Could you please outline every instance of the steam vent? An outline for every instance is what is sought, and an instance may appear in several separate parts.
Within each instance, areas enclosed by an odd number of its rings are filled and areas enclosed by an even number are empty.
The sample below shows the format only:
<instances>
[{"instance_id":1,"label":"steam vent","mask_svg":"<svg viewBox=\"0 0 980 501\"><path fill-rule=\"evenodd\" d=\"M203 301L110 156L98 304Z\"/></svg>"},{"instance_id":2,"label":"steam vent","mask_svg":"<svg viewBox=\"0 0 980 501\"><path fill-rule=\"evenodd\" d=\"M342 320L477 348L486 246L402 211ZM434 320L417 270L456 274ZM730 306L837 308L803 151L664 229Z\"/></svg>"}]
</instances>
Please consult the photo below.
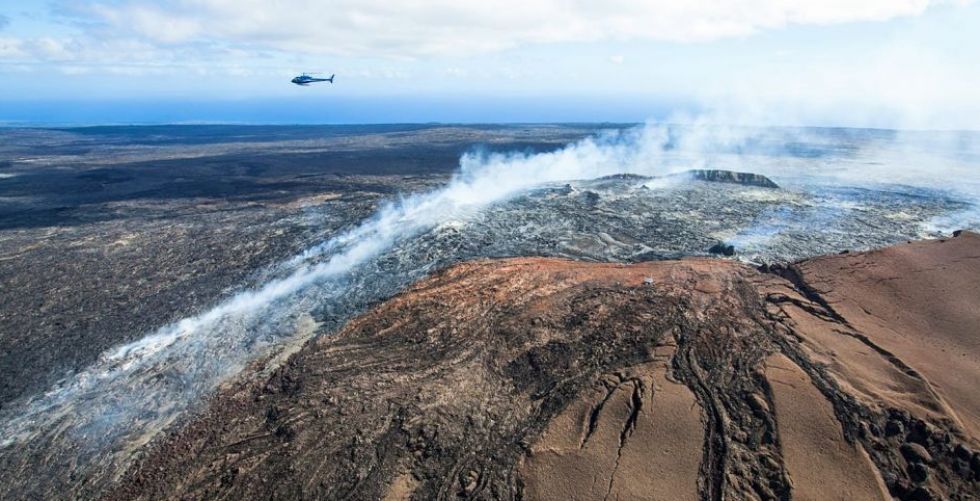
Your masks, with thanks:
<instances>
[{"instance_id":1,"label":"steam vent","mask_svg":"<svg viewBox=\"0 0 980 501\"><path fill-rule=\"evenodd\" d=\"M841 499L976 499L980 488L980 309L980 235L963 231L953 238L904 244L865 253L848 253L759 269L732 260L699 258L631 264L594 264L549 258L464 261L424 280L348 323L337 335L315 337L272 373L224 387L204 412L157 443L129 469L109 498L311 499L824 499L830 485Z\"/></svg>"}]
</instances>

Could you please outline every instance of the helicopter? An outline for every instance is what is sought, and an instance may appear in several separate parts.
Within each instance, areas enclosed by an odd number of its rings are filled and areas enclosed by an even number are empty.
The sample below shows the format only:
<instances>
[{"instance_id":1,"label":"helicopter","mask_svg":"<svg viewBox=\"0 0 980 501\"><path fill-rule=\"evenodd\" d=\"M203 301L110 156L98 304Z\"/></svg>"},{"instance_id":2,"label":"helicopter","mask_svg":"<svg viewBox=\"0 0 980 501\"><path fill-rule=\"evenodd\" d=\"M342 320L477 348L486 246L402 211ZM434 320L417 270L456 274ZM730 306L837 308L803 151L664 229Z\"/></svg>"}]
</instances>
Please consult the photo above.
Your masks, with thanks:
<instances>
[{"instance_id":1,"label":"helicopter","mask_svg":"<svg viewBox=\"0 0 980 501\"><path fill-rule=\"evenodd\" d=\"M315 78L306 73L304 73L292 79L291 82L298 85L305 86L309 85L310 83L321 82L328 82L333 83L335 75L332 74L329 78Z\"/></svg>"}]
</instances>

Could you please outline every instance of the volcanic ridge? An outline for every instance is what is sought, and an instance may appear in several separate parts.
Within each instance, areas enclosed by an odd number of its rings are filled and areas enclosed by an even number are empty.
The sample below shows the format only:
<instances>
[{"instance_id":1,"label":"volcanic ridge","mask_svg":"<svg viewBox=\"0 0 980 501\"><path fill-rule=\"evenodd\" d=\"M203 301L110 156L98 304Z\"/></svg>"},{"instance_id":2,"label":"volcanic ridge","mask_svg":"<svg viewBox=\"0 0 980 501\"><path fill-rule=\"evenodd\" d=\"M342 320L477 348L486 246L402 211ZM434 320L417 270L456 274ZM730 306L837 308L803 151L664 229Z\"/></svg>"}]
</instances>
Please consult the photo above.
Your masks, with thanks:
<instances>
[{"instance_id":1,"label":"volcanic ridge","mask_svg":"<svg viewBox=\"0 0 980 501\"><path fill-rule=\"evenodd\" d=\"M980 337L976 336L980 319L980 234L959 231L958 236L757 268L732 260L698 258L630 264L590 263L553 258L478 260L452 265L352 320L338 334L314 338L279 368L226 385L202 413L156 443L129 470L109 497L117 499L195 498L476 499L826 499L829 492L842 499L974 499L980 487Z\"/></svg>"},{"instance_id":2,"label":"volcanic ridge","mask_svg":"<svg viewBox=\"0 0 980 501\"><path fill-rule=\"evenodd\" d=\"M785 148L785 132L768 131L762 144L703 157L664 146L654 160L599 141L606 158L580 174L540 168L582 151L569 143L600 132L593 126L164 127L0 131L0 378L0 499L884 499L976 499L980 488L980 235L964 231L946 239L950 228L980 228L973 198L935 183L879 184L874 166L891 169L891 137L878 131L810 130L804 143ZM521 172L521 182L500 183L500 158Z\"/></svg>"}]
</instances>

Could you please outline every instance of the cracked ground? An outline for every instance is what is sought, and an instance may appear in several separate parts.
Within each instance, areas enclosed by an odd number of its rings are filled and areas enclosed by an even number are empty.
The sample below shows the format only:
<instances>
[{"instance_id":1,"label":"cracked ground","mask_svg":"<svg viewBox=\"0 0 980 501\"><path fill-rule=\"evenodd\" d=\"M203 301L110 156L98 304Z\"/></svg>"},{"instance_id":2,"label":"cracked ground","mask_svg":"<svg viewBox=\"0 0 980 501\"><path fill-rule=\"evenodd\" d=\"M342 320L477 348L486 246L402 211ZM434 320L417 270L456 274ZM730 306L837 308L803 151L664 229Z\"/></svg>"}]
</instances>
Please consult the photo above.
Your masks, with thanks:
<instances>
[{"instance_id":1,"label":"cracked ground","mask_svg":"<svg viewBox=\"0 0 980 501\"><path fill-rule=\"evenodd\" d=\"M758 269L728 260L690 259L632 264L594 264L545 258L472 261L456 265L420 282L347 324L337 335L313 339L269 377L237 382L212 399L206 412L160 442L127 473L112 498L268 499L824 499L828 485L843 499L975 499L980 479L978 396L973 385L980 375L976 330L980 277L980 235L964 232L959 236Z\"/></svg>"},{"instance_id":2,"label":"cracked ground","mask_svg":"<svg viewBox=\"0 0 980 501\"><path fill-rule=\"evenodd\" d=\"M0 135L0 444L0 498L89 498L604 499L817 499L831 485L847 498L968 499L977 489L978 379L976 235L855 253L937 235L926 223L970 208L964 201L932 189L782 186L762 175L724 170L688 170L685 182L623 174L548 184L407 239L354 272L340 295L329 287L309 291L311 308L296 319L296 337L284 340L257 328L241 339L208 329L202 351L173 350L127 379L108 353L280 276L280 265L370 218L384 201L445 186L465 151L549 151L595 132L594 126L194 127L5 130ZM839 161L837 150L816 148L802 158L773 157L775 164L822 166ZM57 391L108 374L114 384L76 393ZM738 259L681 259L727 249ZM228 369L212 388L207 377L215 366ZM764 159L754 158L752 168L766 173Z\"/></svg>"}]
</instances>

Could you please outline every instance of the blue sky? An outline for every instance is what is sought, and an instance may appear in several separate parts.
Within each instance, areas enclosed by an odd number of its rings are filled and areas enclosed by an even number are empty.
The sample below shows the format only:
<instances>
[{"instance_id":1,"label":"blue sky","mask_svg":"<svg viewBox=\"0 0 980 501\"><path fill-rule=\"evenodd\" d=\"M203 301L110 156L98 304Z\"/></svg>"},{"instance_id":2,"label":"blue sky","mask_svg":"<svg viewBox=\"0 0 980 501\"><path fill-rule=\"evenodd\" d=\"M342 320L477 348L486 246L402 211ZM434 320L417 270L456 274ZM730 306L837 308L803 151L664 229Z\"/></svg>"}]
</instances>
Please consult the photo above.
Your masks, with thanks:
<instances>
[{"instance_id":1,"label":"blue sky","mask_svg":"<svg viewBox=\"0 0 980 501\"><path fill-rule=\"evenodd\" d=\"M801 2L772 0L710 1L612 0L600 3L533 0L482 3L433 0L394 3L375 0L182 0L151 2L139 0L74 1L0 0L0 121L90 123L222 121L283 123L547 121L642 121L646 119L690 119L706 115L725 122L918 128L980 128L980 5L967 1L888 0ZM302 71L337 73L337 84L303 87L289 84L288 79Z\"/></svg>"}]
</instances>

